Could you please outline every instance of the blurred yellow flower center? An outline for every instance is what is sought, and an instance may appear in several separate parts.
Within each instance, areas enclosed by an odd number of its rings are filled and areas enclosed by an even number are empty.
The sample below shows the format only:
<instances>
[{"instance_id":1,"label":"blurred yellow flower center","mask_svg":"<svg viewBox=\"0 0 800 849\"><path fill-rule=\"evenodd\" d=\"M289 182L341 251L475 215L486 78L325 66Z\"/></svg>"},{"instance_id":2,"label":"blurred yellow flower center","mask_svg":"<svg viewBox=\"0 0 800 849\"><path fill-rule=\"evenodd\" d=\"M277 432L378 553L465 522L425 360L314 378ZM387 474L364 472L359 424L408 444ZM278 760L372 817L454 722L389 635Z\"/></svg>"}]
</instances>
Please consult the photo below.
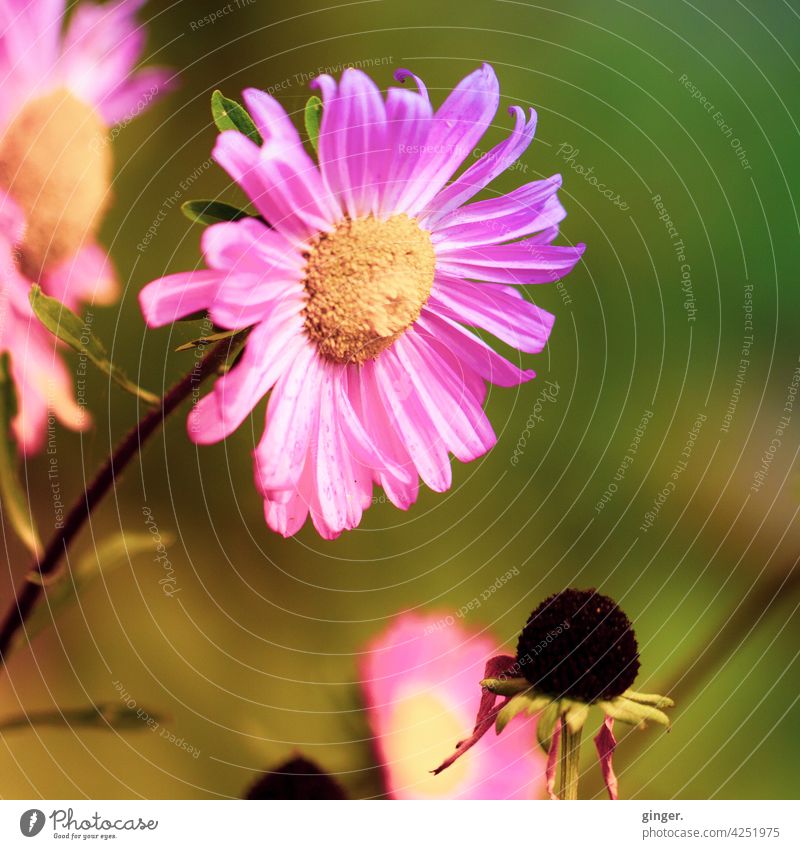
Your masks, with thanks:
<instances>
[{"instance_id":1,"label":"blurred yellow flower center","mask_svg":"<svg viewBox=\"0 0 800 849\"><path fill-rule=\"evenodd\" d=\"M338 363L362 363L379 355L416 321L430 294L434 276L435 256L429 234L420 228L415 220L401 213L384 221L371 217L342 221L333 232L317 238L308 252L305 282L308 299L305 309L305 327L309 337L315 341L322 355Z\"/></svg>"},{"instance_id":2,"label":"blurred yellow flower center","mask_svg":"<svg viewBox=\"0 0 800 849\"><path fill-rule=\"evenodd\" d=\"M112 175L112 158L105 125L92 107L76 98L65 89L59 89L45 96L28 101L10 122L0 137L0 188L7 190L25 213L27 224L22 246L23 271L35 280L46 269L69 257L96 233L109 199L109 188Z\"/></svg>"},{"instance_id":3,"label":"blurred yellow flower center","mask_svg":"<svg viewBox=\"0 0 800 849\"><path fill-rule=\"evenodd\" d=\"M469 770L469 758L464 758L457 761L448 769L436 776L431 774L431 770L452 752L453 741L465 736L465 727L457 715L448 709L444 702L431 693L421 692L402 699L394 705L391 718L391 731L384 738L386 761L391 768L395 785L406 789L411 797L452 798L466 778Z\"/></svg>"}]
</instances>

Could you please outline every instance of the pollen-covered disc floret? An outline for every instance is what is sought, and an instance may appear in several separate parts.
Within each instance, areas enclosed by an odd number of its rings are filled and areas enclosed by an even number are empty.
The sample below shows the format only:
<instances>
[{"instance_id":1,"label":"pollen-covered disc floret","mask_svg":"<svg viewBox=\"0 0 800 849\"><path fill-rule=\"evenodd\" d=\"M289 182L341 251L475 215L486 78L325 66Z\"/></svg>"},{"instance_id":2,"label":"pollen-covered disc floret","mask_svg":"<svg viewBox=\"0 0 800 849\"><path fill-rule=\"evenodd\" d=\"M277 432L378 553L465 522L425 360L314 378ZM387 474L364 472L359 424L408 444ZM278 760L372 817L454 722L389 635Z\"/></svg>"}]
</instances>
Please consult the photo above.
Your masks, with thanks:
<instances>
[{"instance_id":1,"label":"pollen-covered disc floret","mask_svg":"<svg viewBox=\"0 0 800 849\"><path fill-rule=\"evenodd\" d=\"M308 300L304 311L306 332L323 356L337 363L362 363L379 355L416 321L430 294L434 279L435 255L429 234L421 229L414 219L402 213L385 220L370 217L343 220L332 233L320 234L308 253L305 283Z\"/></svg>"},{"instance_id":2,"label":"pollen-covered disc floret","mask_svg":"<svg viewBox=\"0 0 800 849\"><path fill-rule=\"evenodd\" d=\"M636 638L630 621L614 601L592 589L586 590L569 589L550 596L533 611L519 638L517 656L520 673L539 691L558 697L563 696L589 703L612 699L622 694L633 685L640 667Z\"/></svg>"}]
</instances>

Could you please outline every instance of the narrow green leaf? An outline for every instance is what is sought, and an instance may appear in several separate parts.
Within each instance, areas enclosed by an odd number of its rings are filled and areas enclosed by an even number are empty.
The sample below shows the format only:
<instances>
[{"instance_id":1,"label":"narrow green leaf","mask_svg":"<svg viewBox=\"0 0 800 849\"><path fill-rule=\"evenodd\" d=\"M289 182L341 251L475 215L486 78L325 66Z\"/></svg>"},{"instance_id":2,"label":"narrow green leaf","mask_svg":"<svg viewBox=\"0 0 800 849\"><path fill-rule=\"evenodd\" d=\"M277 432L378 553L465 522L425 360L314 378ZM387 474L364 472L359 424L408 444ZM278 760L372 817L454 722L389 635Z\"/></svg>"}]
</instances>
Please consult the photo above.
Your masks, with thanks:
<instances>
[{"instance_id":1,"label":"narrow green leaf","mask_svg":"<svg viewBox=\"0 0 800 849\"><path fill-rule=\"evenodd\" d=\"M622 695L626 698L638 703L651 705L658 709L674 707L674 701L668 697L657 694L642 693L631 690L626 690Z\"/></svg>"},{"instance_id":2,"label":"narrow green leaf","mask_svg":"<svg viewBox=\"0 0 800 849\"><path fill-rule=\"evenodd\" d=\"M157 405L161 402L158 396L140 387L128 378L121 369L111 363L104 346L86 325L82 319L56 299L45 295L39 286L35 284L31 287L29 298L35 314L45 327L58 338L82 355L86 356L91 362L112 379L122 388L151 405Z\"/></svg>"},{"instance_id":3,"label":"narrow green leaf","mask_svg":"<svg viewBox=\"0 0 800 849\"><path fill-rule=\"evenodd\" d=\"M226 330L193 339L175 348L175 352L181 352L204 346L236 335L243 331L239 330Z\"/></svg>"},{"instance_id":4,"label":"narrow green leaf","mask_svg":"<svg viewBox=\"0 0 800 849\"><path fill-rule=\"evenodd\" d=\"M148 532L136 534L117 534L99 543L97 547L79 560L77 564L71 571L63 573L59 581L46 589L46 597L33 611L26 624L23 636L30 642L50 625L102 576L107 576L138 554L153 551L153 538ZM162 539L162 544L171 545L172 539Z\"/></svg>"},{"instance_id":5,"label":"narrow green leaf","mask_svg":"<svg viewBox=\"0 0 800 849\"><path fill-rule=\"evenodd\" d=\"M316 154L318 150L318 140L322 116L323 105L321 100L318 96L314 95L307 101L304 112L304 122L306 131L310 142Z\"/></svg>"},{"instance_id":6,"label":"narrow green leaf","mask_svg":"<svg viewBox=\"0 0 800 849\"><path fill-rule=\"evenodd\" d=\"M246 211L227 203L213 200L193 200L182 203L181 210L189 220L206 225L220 222L237 221L251 216Z\"/></svg>"},{"instance_id":7,"label":"narrow green leaf","mask_svg":"<svg viewBox=\"0 0 800 849\"><path fill-rule=\"evenodd\" d=\"M498 695L510 697L529 689L531 685L524 677L502 679L498 678L491 678L483 679L480 683L481 686Z\"/></svg>"},{"instance_id":8,"label":"narrow green leaf","mask_svg":"<svg viewBox=\"0 0 800 849\"><path fill-rule=\"evenodd\" d=\"M17 403L16 392L10 369L10 358L8 352L4 352L0 359L0 516L8 521L23 542L36 557L40 556L42 549L40 537L33 521L27 500L18 473L16 442L14 438L11 423L17 412Z\"/></svg>"},{"instance_id":9,"label":"narrow green leaf","mask_svg":"<svg viewBox=\"0 0 800 849\"><path fill-rule=\"evenodd\" d=\"M39 727L71 728L76 727L108 730L141 729L151 728L153 721L159 724L166 720L166 716L137 705L130 707L124 702L95 704L82 708L35 712L11 718L0 723L0 733L28 728L32 725Z\"/></svg>"},{"instance_id":10,"label":"narrow green leaf","mask_svg":"<svg viewBox=\"0 0 800 849\"><path fill-rule=\"evenodd\" d=\"M250 115L242 105L231 99L224 96L219 90L214 90L211 99L211 108L214 121L219 131L236 130L242 133L258 145L262 144L263 140Z\"/></svg>"}]
</instances>

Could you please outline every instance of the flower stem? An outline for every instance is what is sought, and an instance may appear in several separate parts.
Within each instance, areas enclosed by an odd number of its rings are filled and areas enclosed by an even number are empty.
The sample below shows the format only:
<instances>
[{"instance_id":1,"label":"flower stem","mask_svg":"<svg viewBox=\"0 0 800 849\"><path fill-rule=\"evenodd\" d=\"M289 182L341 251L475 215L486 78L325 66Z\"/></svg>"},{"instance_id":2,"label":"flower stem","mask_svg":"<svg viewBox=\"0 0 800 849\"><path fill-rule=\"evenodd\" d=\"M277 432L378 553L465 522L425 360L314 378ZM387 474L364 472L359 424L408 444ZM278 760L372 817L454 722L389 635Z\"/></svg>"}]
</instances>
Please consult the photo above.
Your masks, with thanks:
<instances>
[{"instance_id":1,"label":"flower stem","mask_svg":"<svg viewBox=\"0 0 800 849\"><path fill-rule=\"evenodd\" d=\"M560 781L559 797L563 800L578 800L579 763L580 747L582 730L571 731L564 717L562 717Z\"/></svg>"},{"instance_id":2,"label":"flower stem","mask_svg":"<svg viewBox=\"0 0 800 849\"><path fill-rule=\"evenodd\" d=\"M94 478L73 504L62 525L51 538L38 561L26 576L25 582L18 590L0 626L0 671L5 667L7 658L17 633L23 626L41 596L48 578L52 578L69 546L87 521L95 508L114 485L117 477L176 408L209 377L221 367L236 348L236 336L220 341L207 353L195 362L194 368L166 392L158 405L149 410L118 444Z\"/></svg>"}]
</instances>

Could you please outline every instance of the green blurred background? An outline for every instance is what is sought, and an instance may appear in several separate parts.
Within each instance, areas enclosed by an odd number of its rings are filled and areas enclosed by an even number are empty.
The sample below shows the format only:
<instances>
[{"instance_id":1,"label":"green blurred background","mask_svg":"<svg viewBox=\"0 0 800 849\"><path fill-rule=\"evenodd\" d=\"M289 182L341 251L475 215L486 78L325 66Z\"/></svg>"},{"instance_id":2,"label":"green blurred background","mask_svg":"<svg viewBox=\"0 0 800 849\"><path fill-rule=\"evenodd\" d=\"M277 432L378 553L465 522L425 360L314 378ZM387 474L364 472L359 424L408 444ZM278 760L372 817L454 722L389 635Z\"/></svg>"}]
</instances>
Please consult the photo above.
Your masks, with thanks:
<instances>
[{"instance_id":1,"label":"green blurred background","mask_svg":"<svg viewBox=\"0 0 800 849\"><path fill-rule=\"evenodd\" d=\"M244 86L272 87L296 120L309 93L305 80L320 68L363 62L384 88L398 66L421 74L435 102L482 60L492 63L501 81L503 104L482 150L508 133L510 104L534 105L539 115L538 136L517 167L494 184L499 191L560 171L564 176L564 243L587 242L585 260L562 286L537 287L535 300L558 316L550 344L533 362L540 379L514 390L492 389L487 406L500 440L490 456L467 466L454 463L454 488L443 496L426 491L406 514L377 498L358 530L324 543L309 526L287 541L267 531L252 480L250 451L262 428L263 407L225 444L197 449L186 439L182 410L130 468L75 546L75 558L115 532L146 533L142 506L148 506L161 533L176 538L169 552L179 593L170 599L162 591L163 568L145 551L90 589L52 628L16 654L0 684L0 717L117 699L116 681L140 704L169 716L166 726L200 753L198 757L144 729L118 732L33 726L0 737L0 794L4 797L238 797L257 772L300 750L337 774L353 796L381 793L356 681L359 650L401 609L453 612L515 566L520 573L462 621L469 628L489 631L511 648L529 611L548 594L569 585L596 586L617 599L635 623L643 657L638 689L675 694L674 731L627 735L617 752L624 797L796 797L798 793L798 597L790 575L797 556L799 407L795 407L759 490L750 489L779 425L800 353L797 214L800 4L792 2L525 2L385 0L334 5L239 0L212 25L196 22L226 5L220 0L148 3L151 61L177 68L182 86L117 134L115 205L103 232L126 288L120 308L97 310L94 327L113 344L114 360L150 389L161 389L191 367L194 354L172 352L199 327L145 331L135 298L153 277L196 266L201 228L184 220L177 203L193 197L242 198L208 159L214 140L208 97L217 86L235 98ZM97 424L88 434L57 433L62 474L70 501L137 415L136 403L92 373L86 395ZM50 508L46 457L30 460L25 471L45 531ZM23 549L5 534L2 600L29 565ZM650 528L644 519L678 464L695 422L704 417L689 457ZM738 384L748 285L752 285L752 343L743 383ZM603 793L588 741L582 796ZM632 464L615 482L640 420L652 412ZM560 386L555 402L540 404L541 420L525 431L547 379ZM684 244L681 262L654 199L658 194ZM141 251L138 247L163 209L156 235ZM610 483L618 489L598 511Z\"/></svg>"}]
</instances>

